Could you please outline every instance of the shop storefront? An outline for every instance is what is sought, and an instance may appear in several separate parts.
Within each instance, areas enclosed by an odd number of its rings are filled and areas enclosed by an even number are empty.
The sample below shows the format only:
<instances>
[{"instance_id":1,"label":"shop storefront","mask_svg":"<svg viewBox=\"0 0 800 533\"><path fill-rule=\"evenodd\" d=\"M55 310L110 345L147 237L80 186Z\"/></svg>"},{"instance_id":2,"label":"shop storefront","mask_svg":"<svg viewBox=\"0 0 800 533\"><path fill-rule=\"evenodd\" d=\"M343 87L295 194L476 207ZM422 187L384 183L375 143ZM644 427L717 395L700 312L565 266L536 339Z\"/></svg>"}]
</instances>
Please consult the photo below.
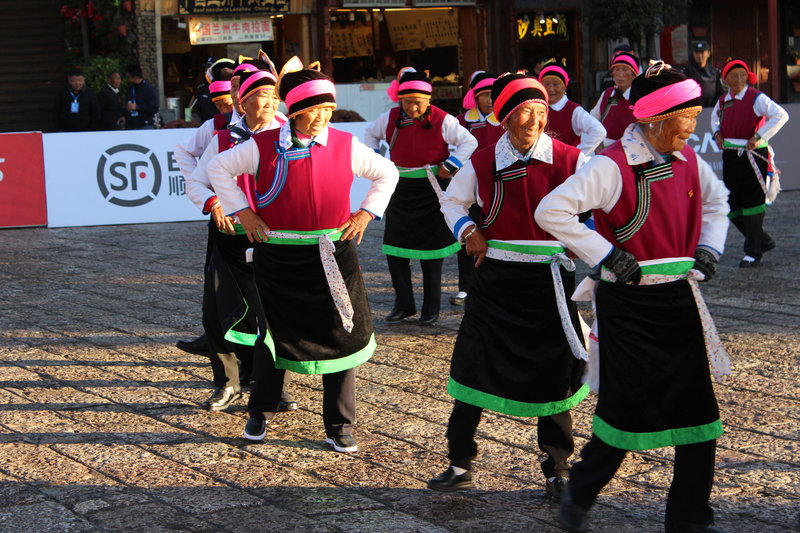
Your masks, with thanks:
<instances>
[{"instance_id":1,"label":"shop storefront","mask_svg":"<svg viewBox=\"0 0 800 533\"><path fill-rule=\"evenodd\" d=\"M459 113L464 77L477 68L486 68L485 10L475 1L445 1L403 0L375 2L343 0L329 3L327 18L323 23L328 25L331 70L336 81L340 108L354 111L367 120L372 120L394 104L385 96L386 89L401 67L408 66L428 70L434 84L433 103L452 113Z\"/></svg>"},{"instance_id":2,"label":"shop storefront","mask_svg":"<svg viewBox=\"0 0 800 533\"><path fill-rule=\"evenodd\" d=\"M161 45L163 62L164 90L167 108L161 112L167 122L172 118L184 118L190 115L184 111L193 101L198 85L204 82L204 64L210 58L237 58L241 55L255 57L261 48L279 63L285 57L296 55L308 57L310 50L310 16L313 0L228 0L222 3L203 0L172 0L163 3L161 22Z\"/></svg>"}]
</instances>

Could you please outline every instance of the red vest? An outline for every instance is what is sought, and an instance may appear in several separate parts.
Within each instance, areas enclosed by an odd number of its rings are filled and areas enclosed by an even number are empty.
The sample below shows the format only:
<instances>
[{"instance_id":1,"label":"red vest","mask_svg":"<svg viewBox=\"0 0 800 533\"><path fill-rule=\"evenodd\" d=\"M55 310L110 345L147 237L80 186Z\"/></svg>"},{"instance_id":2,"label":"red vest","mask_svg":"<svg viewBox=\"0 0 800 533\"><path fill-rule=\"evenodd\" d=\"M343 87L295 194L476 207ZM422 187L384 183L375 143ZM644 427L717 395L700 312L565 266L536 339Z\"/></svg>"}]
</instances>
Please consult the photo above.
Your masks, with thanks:
<instances>
[{"instance_id":1,"label":"red vest","mask_svg":"<svg viewBox=\"0 0 800 533\"><path fill-rule=\"evenodd\" d=\"M255 176L250 174L237 175L237 183L239 187L244 193L248 200L251 210L255 211ZM231 131L226 128L220 130L216 133L218 141L218 154L226 150L231 148L237 144L233 139L231 135ZM238 141L242 142L247 139Z\"/></svg>"},{"instance_id":2,"label":"red vest","mask_svg":"<svg viewBox=\"0 0 800 533\"><path fill-rule=\"evenodd\" d=\"M402 107L395 107L390 112L386 133L386 139L390 146L390 158L396 165L411 168L427 165L438 165L447 159L450 155L447 144L442 137L441 129L444 119L448 114L444 111L431 105L428 118L431 128L423 128L423 123L418 120L407 119L408 125L399 128L394 144L392 142L398 119Z\"/></svg>"},{"instance_id":3,"label":"red vest","mask_svg":"<svg viewBox=\"0 0 800 533\"><path fill-rule=\"evenodd\" d=\"M493 146L497 142L504 132L501 126L492 124L487 121L480 121L470 122L465 120L465 114L461 113L457 118L460 124L474 136L478 142L476 151L489 146Z\"/></svg>"},{"instance_id":4,"label":"red vest","mask_svg":"<svg viewBox=\"0 0 800 533\"><path fill-rule=\"evenodd\" d=\"M229 122L231 117L230 113L218 113L213 116L213 126L215 131L219 131L225 129Z\"/></svg>"},{"instance_id":5,"label":"red vest","mask_svg":"<svg viewBox=\"0 0 800 533\"><path fill-rule=\"evenodd\" d=\"M546 131L552 137L566 144L573 146L580 145L581 137L575 133L572 124L573 111L581 106L572 100L567 100L566 105L558 112L549 107L548 120Z\"/></svg>"},{"instance_id":6,"label":"red vest","mask_svg":"<svg viewBox=\"0 0 800 533\"><path fill-rule=\"evenodd\" d=\"M720 132L724 138L745 139L750 139L765 122L765 118L756 115L753 108L756 97L762 93L752 87L748 87L742 100L734 98L724 103L725 95L722 96L719 101Z\"/></svg>"},{"instance_id":7,"label":"red vest","mask_svg":"<svg viewBox=\"0 0 800 533\"><path fill-rule=\"evenodd\" d=\"M553 165L532 158L527 166L519 162L495 173L494 164L495 160L494 145L475 152L471 158L477 178L479 195L484 201L481 214L482 226L487 239L510 240L557 240L537 225L533 215L541 199L575 172L580 150L553 139Z\"/></svg>"},{"instance_id":8,"label":"red vest","mask_svg":"<svg viewBox=\"0 0 800 533\"><path fill-rule=\"evenodd\" d=\"M620 198L608 214L599 209L593 211L596 230L614 245L634 255L638 261L652 260L673 257L693 257L699 240L702 218L702 202L697 157L693 149L687 145L681 151L687 162L675 158L671 164L672 177L664 178L656 173L645 179L646 185L637 188L640 179L627 161L621 142L616 142L600 154L612 159L619 167L622 177L622 192Z\"/></svg>"},{"instance_id":9,"label":"red vest","mask_svg":"<svg viewBox=\"0 0 800 533\"><path fill-rule=\"evenodd\" d=\"M350 191L354 177L352 169L352 135L329 127L327 146L316 144L304 149L292 148L282 154L286 166L282 166L287 172L280 172L277 178L285 180L283 187L270 204L258 207L258 214L272 230L285 230L312 231L340 227L350 216ZM278 142L280 129L272 129L252 135L259 149L260 164L256 183L259 205L271 189L276 176L276 165L279 153Z\"/></svg>"},{"instance_id":10,"label":"red vest","mask_svg":"<svg viewBox=\"0 0 800 533\"><path fill-rule=\"evenodd\" d=\"M615 140L620 139L628 125L634 122L635 120L630 102L621 95L617 93L615 105L610 105L609 100L612 93L616 90L613 86L605 90L601 97L600 113L602 118L601 122L607 131L607 138Z\"/></svg>"}]
</instances>

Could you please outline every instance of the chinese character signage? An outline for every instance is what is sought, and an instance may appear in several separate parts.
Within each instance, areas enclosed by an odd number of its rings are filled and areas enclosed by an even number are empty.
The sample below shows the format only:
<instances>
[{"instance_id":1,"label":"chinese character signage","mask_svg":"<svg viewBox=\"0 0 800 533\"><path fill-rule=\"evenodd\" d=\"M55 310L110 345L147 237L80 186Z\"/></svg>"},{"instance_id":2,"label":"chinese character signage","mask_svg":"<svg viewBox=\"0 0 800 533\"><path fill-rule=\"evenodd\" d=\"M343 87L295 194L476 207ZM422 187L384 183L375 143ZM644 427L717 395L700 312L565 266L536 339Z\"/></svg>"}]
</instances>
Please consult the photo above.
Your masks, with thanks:
<instances>
[{"instance_id":1,"label":"chinese character signage","mask_svg":"<svg viewBox=\"0 0 800 533\"><path fill-rule=\"evenodd\" d=\"M274 40L272 22L268 16L258 15L249 16L241 15L234 15L230 16L189 16L189 25L190 41L191 45L242 42L257 42L270 41Z\"/></svg>"},{"instance_id":2,"label":"chinese character signage","mask_svg":"<svg viewBox=\"0 0 800 533\"><path fill-rule=\"evenodd\" d=\"M368 56L373 56L373 34L371 25L350 24L345 26L340 26L333 24L330 32L332 56L335 58L342 58Z\"/></svg>"},{"instance_id":3,"label":"chinese character signage","mask_svg":"<svg viewBox=\"0 0 800 533\"><path fill-rule=\"evenodd\" d=\"M180 14L222 14L245 13L263 12L276 13L284 13L289 12L289 8L290 0L179 0L179 10Z\"/></svg>"},{"instance_id":4,"label":"chinese character signage","mask_svg":"<svg viewBox=\"0 0 800 533\"><path fill-rule=\"evenodd\" d=\"M385 15L392 46L395 51L422 49L457 45L459 35L458 18L455 9L430 9L428 10L415 10L387 11Z\"/></svg>"},{"instance_id":5,"label":"chinese character signage","mask_svg":"<svg viewBox=\"0 0 800 533\"><path fill-rule=\"evenodd\" d=\"M563 14L546 15L532 13L526 14L517 19L517 30L519 40L544 38L551 37L560 40L568 40L569 38L567 19Z\"/></svg>"}]
</instances>

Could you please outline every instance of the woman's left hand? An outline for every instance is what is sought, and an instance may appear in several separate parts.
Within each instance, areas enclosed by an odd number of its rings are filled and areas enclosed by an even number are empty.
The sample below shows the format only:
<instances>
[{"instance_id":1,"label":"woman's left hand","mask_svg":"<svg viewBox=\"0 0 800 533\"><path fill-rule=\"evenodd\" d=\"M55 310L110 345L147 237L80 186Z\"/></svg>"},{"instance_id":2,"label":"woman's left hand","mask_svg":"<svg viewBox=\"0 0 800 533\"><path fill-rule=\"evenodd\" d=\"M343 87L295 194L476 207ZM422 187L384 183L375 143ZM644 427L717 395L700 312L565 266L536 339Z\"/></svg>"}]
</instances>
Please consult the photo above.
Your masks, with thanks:
<instances>
[{"instance_id":1,"label":"woman's left hand","mask_svg":"<svg viewBox=\"0 0 800 533\"><path fill-rule=\"evenodd\" d=\"M360 209L352 214L346 223L337 229L344 232L343 233L340 240L350 240L358 236L357 244L360 244L367 226L372 219L372 215L363 209Z\"/></svg>"}]
</instances>

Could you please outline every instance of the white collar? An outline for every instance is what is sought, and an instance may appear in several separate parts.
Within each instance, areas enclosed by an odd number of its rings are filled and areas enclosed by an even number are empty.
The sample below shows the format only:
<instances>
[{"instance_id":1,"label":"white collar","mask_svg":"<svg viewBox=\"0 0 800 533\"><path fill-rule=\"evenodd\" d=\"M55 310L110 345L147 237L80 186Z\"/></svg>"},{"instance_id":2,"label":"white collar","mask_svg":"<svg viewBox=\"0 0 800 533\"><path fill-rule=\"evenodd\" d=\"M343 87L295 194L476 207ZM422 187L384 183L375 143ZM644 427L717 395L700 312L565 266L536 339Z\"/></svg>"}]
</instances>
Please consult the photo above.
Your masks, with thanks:
<instances>
[{"instance_id":1,"label":"white collar","mask_svg":"<svg viewBox=\"0 0 800 533\"><path fill-rule=\"evenodd\" d=\"M745 88L736 94L732 96L730 95L732 94L730 90L726 93L724 101L728 101L734 98L738 100L742 100L749 87L746 84Z\"/></svg>"},{"instance_id":2,"label":"white collar","mask_svg":"<svg viewBox=\"0 0 800 533\"><path fill-rule=\"evenodd\" d=\"M627 88L622 94L622 97L628 100L630 99L630 95L631 87ZM618 89L614 86L611 94L615 93L613 92L618 92Z\"/></svg>"},{"instance_id":3,"label":"white collar","mask_svg":"<svg viewBox=\"0 0 800 533\"><path fill-rule=\"evenodd\" d=\"M292 145L292 135L290 122L286 122L281 125L279 133L279 146L284 149L289 149ZM300 139L301 143L307 146L312 141L323 146L327 146L328 134L328 127L326 126L322 133L310 139Z\"/></svg>"},{"instance_id":4,"label":"white collar","mask_svg":"<svg viewBox=\"0 0 800 533\"><path fill-rule=\"evenodd\" d=\"M542 133L537 141L531 149L525 154L521 154L512 145L509 138L508 132L505 132L498 141L495 146L495 159L497 171L504 169L519 161L527 161L532 158L552 165L553 159L552 139L546 133Z\"/></svg>"},{"instance_id":5,"label":"white collar","mask_svg":"<svg viewBox=\"0 0 800 533\"><path fill-rule=\"evenodd\" d=\"M566 95L565 93L560 100L552 104L550 104L550 108L554 111L561 111L569 100Z\"/></svg>"},{"instance_id":6,"label":"white collar","mask_svg":"<svg viewBox=\"0 0 800 533\"><path fill-rule=\"evenodd\" d=\"M116 94L118 94L120 90L119 89L114 87L109 84L107 84L110 89Z\"/></svg>"},{"instance_id":7,"label":"white collar","mask_svg":"<svg viewBox=\"0 0 800 533\"><path fill-rule=\"evenodd\" d=\"M632 123L627 127L620 140L621 144L626 156L627 163L632 166L638 165L655 160L656 165L664 162L663 156L647 141L638 123ZM686 161L686 159L678 150L671 154L679 159Z\"/></svg>"}]
</instances>

